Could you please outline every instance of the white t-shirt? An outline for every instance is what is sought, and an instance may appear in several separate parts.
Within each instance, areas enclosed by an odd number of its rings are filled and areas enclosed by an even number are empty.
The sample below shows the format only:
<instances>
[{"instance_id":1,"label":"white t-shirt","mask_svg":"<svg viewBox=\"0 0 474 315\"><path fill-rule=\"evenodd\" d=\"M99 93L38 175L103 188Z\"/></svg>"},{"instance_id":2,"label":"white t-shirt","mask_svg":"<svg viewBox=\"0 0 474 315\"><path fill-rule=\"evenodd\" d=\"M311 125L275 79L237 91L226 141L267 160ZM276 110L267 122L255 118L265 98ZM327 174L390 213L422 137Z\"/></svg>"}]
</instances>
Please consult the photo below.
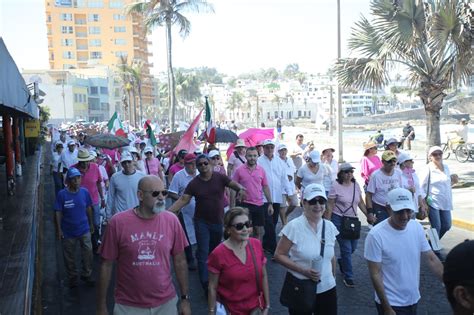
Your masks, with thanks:
<instances>
[{"instance_id":1,"label":"white t-shirt","mask_svg":"<svg viewBox=\"0 0 474 315\"><path fill-rule=\"evenodd\" d=\"M294 180L295 172L296 172L296 168L294 164L292 159L287 157L286 160L282 160L283 164L286 168L287 174L287 176L291 176L291 180L290 180L286 183L288 184L285 190L285 192L289 196L295 195L296 191Z\"/></svg>"},{"instance_id":2,"label":"white t-shirt","mask_svg":"<svg viewBox=\"0 0 474 315\"><path fill-rule=\"evenodd\" d=\"M284 226L279 236L285 235L293 244L290 249L289 254L291 260L298 264L307 268L311 268L311 260L320 256L321 246L321 239L323 220L318 223L316 231L312 228L304 214L292 220L288 224ZM339 233L337 229L332 222L324 219L325 223L325 247L321 273L321 281L317 286L317 293L321 293L331 289L336 286L335 278L332 272L332 260L334 256L334 249L336 237ZM294 276L300 279L309 279L296 271L289 270Z\"/></svg>"},{"instance_id":3,"label":"white t-shirt","mask_svg":"<svg viewBox=\"0 0 474 315\"><path fill-rule=\"evenodd\" d=\"M430 163L421 171L420 175L421 189L425 194L429 188L429 193L432 199L431 207L440 210L453 210L452 199L451 174L448 166L443 162L444 172L436 168ZM430 177L430 185L428 189L428 177Z\"/></svg>"},{"instance_id":4,"label":"white t-shirt","mask_svg":"<svg viewBox=\"0 0 474 315\"><path fill-rule=\"evenodd\" d=\"M298 168L297 176L301 178L302 180L301 184L303 188L304 188L310 184L315 183L323 185L323 181L326 171L325 167L321 164L319 166L317 173L313 173L309 168L307 164L304 164L299 170Z\"/></svg>"},{"instance_id":5,"label":"white t-shirt","mask_svg":"<svg viewBox=\"0 0 474 315\"><path fill-rule=\"evenodd\" d=\"M402 187L402 172L398 169L394 169L393 174L390 176L386 175L380 168L371 174L367 188L367 192L373 193L372 201L382 206L386 206L387 202L387 195L390 190L397 188Z\"/></svg>"},{"instance_id":6,"label":"white t-shirt","mask_svg":"<svg viewBox=\"0 0 474 315\"><path fill-rule=\"evenodd\" d=\"M420 298L419 287L421 253L431 250L422 227L416 220L410 220L404 230L398 230L393 228L390 224L388 219L381 222L372 228L365 241L364 258L373 262L381 263L383 282L386 296L391 306L408 306L417 303ZM379 297L375 294L375 301L380 304Z\"/></svg>"}]
</instances>

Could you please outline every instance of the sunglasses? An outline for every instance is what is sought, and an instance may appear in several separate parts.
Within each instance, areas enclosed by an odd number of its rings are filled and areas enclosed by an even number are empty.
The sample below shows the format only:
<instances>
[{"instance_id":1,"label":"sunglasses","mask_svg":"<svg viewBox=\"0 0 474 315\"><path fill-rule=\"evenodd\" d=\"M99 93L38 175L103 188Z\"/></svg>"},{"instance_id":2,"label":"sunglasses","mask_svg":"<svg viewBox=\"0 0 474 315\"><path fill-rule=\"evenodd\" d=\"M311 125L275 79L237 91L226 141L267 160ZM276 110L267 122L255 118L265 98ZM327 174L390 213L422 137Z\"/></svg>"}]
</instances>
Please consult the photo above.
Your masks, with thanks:
<instances>
[{"instance_id":1,"label":"sunglasses","mask_svg":"<svg viewBox=\"0 0 474 315\"><path fill-rule=\"evenodd\" d=\"M319 197L321 198L314 198L308 201L309 205L312 205L313 206L317 204L321 205L325 205L326 203L326 199Z\"/></svg>"},{"instance_id":2,"label":"sunglasses","mask_svg":"<svg viewBox=\"0 0 474 315\"><path fill-rule=\"evenodd\" d=\"M248 230L248 228L252 227L252 225L250 221L247 221L243 223L239 223L231 225L233 227L238 231L241 231L245 226Z\"/></svg>"},{"instance_id":3,"label":"sunglasses","mask_svg":"<svg viewBox=\"0 0 474 315\"><path fill-rule=\"evenodd\" d=\"M218 160L221 158L219 156L215 156L210 159L214 160Z\"/></svg>"},{"instance_id":4,"label":"sunglasses","mask_svg":"<svg viewBox=\"0 0 474 315\"><path fill-rule=\"evenodd\" d=\"M126 161L120 162L123 164L133 163L131 162L133 161L128 160Z\"/></svg>"},{"instance_id":5,"label":"sunglasses","mask_svg":"<svg viewBox=\"0 0 474 315\"><path fill-rule=\"evenodd\" d=\"M435 156L442 156L443 153L441 152L434 152L430 155Z\"/></svg>"},{"instance_id":6,"label":"sunglasses","mask_svg":"<svg viewBox=\"0 0 474 315\"><path fill-rule=\"evenodd\" d=\"M164 198L165 197L168 195L168 191L167 190L157 191L148 191L142 190L142 192L147 193L151 193L152 197L156 198L157 197L161 194Z\"/></svg>"},{"instance_id":7,"label":"sunglasses","mask_svg":"<svg viewBox=\"0 0 474 315\"><path fill-rule=\"evenodd\" d=\"M203 162L195 164L199 167L202 166L206 166L210 163L208 162Z\"/></svg>"},{"instance_id":8,"label":"sunglasses","mask_svg":"<svg viewBox=\"0 0 474 315\"><path fill-rule=\"evenodd\" d=\"M383 160L385 161L382 162L393 164L396 164L397 160L396 159L392 159L388 161Z\"/></svg>"},{"instance_id":9,"label":"sunglasses","mask_svg":"<svg viewBox=\"0 0 474 315\"><path fill-rule=\"evenodd\" d=\"M345 174L347 174L351 173L351 174L355 172L352 170L346 170L342 172Z\"/></svg>"}]
</instances>

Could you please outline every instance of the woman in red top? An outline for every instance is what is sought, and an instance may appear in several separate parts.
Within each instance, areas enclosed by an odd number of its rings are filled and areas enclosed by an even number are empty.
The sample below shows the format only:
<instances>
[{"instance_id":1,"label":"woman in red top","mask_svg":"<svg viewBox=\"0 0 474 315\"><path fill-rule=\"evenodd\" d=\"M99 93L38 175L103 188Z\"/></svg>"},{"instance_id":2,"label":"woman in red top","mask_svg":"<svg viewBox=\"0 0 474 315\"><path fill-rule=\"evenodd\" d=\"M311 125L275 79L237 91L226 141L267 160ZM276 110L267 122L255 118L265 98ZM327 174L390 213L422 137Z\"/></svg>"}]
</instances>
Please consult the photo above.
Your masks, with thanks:
<instances>
[{"instance_id":1,"label":"woman in red top","mask_svg":"<svg viewBox=\"0 0 474 315\"><path fill-rule=\"evenodd\" d=\"M251 227L247 208L235 207L228 211L224 217L225 232L224 236L226 240L214 249L208 258L209 282L208 300L209 314L216 314L216 300L223 304L227 310L228 314L237 315L250 315L254 309L260 308L264 315L269 313L270 303L266 265L266 261L260 241L249 237L251 233ZM256 273L255 263L257 267Z\"/></svg>"}]
</instances>

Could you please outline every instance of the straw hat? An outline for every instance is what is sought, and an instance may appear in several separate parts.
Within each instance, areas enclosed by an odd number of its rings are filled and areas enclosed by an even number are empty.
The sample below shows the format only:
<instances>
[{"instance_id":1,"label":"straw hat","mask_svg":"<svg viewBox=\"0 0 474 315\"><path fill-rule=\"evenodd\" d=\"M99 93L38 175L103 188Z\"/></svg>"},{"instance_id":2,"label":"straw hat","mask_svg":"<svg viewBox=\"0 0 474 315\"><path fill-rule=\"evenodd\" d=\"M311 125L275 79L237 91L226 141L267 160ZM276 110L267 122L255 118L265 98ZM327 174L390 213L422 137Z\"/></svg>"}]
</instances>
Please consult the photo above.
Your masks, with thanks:
<instances>
[{"instance_id":1,"label":"straw hat","mask_svg":"<svg viewBox=\"0 0 474 315\"><path fill-rule=\"evenodd\" d=\"M377 147L377 144L375 142L371 141L368 142L363 144L364 150L365 151L371 148L376 147Z\"/></svg>"},{"instance_id":2,"label":"straw hat","mask_svg":"<svg viewBox=\"0 0 474 315\"><path fill-rule=\"evenodd\" d=\"M88 150L84 149L80 148L82 149L79 149L77 157L77 160L81 162L85 162L90 161L94 159L94 156L90 154Z\"/></svg>"}]
</instances>

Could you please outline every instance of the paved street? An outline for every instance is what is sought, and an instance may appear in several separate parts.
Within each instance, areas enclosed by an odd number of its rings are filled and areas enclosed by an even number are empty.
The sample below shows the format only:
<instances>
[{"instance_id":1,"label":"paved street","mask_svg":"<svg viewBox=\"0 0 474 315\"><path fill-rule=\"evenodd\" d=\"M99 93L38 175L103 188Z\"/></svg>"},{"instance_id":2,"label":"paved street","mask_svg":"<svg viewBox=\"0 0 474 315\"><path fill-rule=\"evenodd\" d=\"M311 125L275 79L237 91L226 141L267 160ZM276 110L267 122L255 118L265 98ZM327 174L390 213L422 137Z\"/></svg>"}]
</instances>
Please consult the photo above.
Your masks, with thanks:
<instances>
[{"instance_id":1,"label":"paved street","mask_svg":"<svg viewBox=\"0 0 474 315\"><path fill-rule=\"evenodd\" d=\"M82 285L78 288L71 290L67 287L64 281L65 273L59 244L54 240L54 231L52 205L54 196L51 177L47 177L44 183L45 187L44 206L44 250L42 270L43 274L42 297L44 314L65 314L69 315L82 314L93 314L95 309L95 289L88 288ZM358 314L363 315L376 313L373 302L373 291L370 282L366 265L363 259L363 244L368 228L364 221L362 238L359 242L359 249L354 253L355 281L358 287L350 289L343 286L339 272L337 276L337 283L339 314ZM419 307L419 314L450 314L450 309L442 285L429 271L426 266L422 266L421 279L421 291L422 297ZM286 270L269 259L268 268L270 283L272 314L287 314L286 309L279 304L279 295ZM198 280L197 272L190 272L190 291L193 314L207 314L207 305ZM441 242L447 251L467 237L472 237L472 233L454 227ZM109 290L109 307L111 311L113 305L112 290ZM98 257L95 257L94 277L97 277ZM300 209L294 212L294 216L302 214Z\"/></svg>"}]
</instances>

